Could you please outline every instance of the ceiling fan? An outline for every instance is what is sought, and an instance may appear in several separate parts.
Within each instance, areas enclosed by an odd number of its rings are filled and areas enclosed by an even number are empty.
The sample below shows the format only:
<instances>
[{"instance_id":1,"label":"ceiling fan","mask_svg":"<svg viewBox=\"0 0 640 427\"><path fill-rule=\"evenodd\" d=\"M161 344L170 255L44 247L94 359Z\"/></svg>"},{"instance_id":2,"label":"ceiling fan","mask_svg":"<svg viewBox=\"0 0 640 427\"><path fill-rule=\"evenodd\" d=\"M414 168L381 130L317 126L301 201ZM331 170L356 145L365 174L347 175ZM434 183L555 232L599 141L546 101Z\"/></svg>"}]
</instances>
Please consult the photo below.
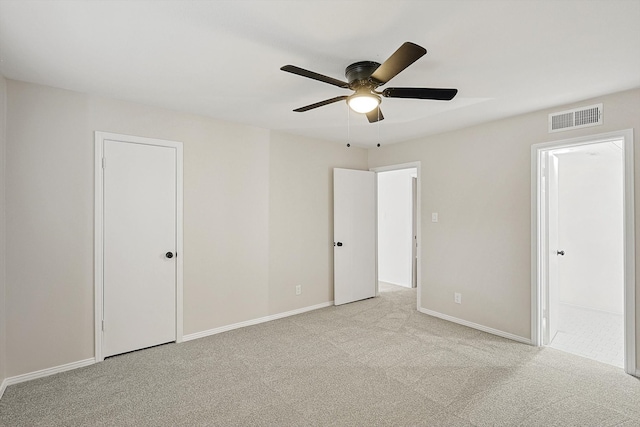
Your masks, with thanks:
<instances>
[{"instance_id":1,"label":"ceiling fan","mask_svg":"<svg viewBox=\"0 0 640 427\"><path fill-rule=\"evenodd\" d=\"M381 97L441 100L449 101L455 97L458 91L457 89L432 88L387 88L380 92L376 90L427 53L426 49L416 44L410 42L406 42L387 59L381 64L371 61L362 61L354 63L348 66L345 71L346 82L292 65L286 65L280 68L281 70L337 86L341 88L354 90L353 94L349 96L339 96L292 110L296 112L303 112L340 101L345 100L351 109L359 113L366 114L368 121L372 123L385 119L380 109Z\"/></svg>"}]
</instances>

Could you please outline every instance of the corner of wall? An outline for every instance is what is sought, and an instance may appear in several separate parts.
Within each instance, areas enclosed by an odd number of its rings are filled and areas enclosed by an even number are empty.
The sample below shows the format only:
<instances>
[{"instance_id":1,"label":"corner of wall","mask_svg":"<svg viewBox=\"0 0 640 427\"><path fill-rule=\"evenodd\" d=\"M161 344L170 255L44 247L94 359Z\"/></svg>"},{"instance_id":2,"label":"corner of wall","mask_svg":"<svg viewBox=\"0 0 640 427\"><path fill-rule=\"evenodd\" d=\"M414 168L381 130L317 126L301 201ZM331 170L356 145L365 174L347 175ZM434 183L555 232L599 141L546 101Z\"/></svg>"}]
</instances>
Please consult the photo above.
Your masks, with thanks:
<instances>
[{"instance_id":1,"label":"corner of wall","mask_svg":"<svg viewBox=\"0 0 640 427\"><path fill-rule=\"evenodd\" d=\"M5 210L5 185L6 133L7 87L5 78L0 75L0 396L1 398L6 386L5 382L6 376L6 296L6 264L5 260L6 248L6 235L5 231L6 225Z\"/></svg>"}]
</instances>

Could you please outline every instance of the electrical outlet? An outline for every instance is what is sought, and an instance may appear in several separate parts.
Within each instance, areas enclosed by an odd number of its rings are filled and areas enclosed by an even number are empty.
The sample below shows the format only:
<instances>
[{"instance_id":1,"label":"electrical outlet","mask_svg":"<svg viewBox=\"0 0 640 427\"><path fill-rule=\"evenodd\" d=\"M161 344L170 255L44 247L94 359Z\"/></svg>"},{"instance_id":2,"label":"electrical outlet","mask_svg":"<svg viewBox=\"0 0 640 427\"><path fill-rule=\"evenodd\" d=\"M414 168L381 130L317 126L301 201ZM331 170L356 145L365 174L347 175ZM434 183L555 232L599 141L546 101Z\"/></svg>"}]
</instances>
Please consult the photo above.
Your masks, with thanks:
<instances>
[{"instance_id":1,"label":"electrical outlet","mask_svg":"<svg viewBox=\"0 0 640 427\"><path fill-rule=\"evenodd\" d=\"M431 217L432 222L437 223L438 221L438 213L433 213L432 212Z\"/></svg>"},{"instance_id":2,"label":"electrical outlet","mask_svg":"<svg viewBox=\"0 0 640 427\"><path fill-rule=\"evenodd\" d=\"M302 293L301 286L302 285L296 285L295 288L295 293L296 295L300 295Z\"/></svg>"},{"instance_id":3,"label":"electrical outlet","mask_svg":"<svg viewBox=\"0 0 640 427\"><path fill-rule=\"evenodd\" d=\"M454 293L454 302L458 304L461 304L462 296L461 298L461 293Z\"/></svg>"}]
</instances>

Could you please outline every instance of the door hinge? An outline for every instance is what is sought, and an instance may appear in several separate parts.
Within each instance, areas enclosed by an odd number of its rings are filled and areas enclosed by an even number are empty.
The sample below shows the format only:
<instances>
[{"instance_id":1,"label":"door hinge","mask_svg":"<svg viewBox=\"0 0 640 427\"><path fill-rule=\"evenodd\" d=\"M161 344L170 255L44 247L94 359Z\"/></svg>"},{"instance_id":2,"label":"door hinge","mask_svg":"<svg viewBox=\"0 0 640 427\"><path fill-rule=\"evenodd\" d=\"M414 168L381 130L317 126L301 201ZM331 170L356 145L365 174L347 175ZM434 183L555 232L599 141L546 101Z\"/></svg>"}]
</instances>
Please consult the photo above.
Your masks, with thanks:
<instances>
[{"instance_id":1,"label":"door hinge","mask_svg":"<svg viewBox=\"0 0 640 427\"><path fill-rule=\"evenodd\" d=\"M105 323L103 319L102 322L102 331L105 331Z\"/></svg>"},{"instance_id":2,"label":"door hinge","mask_svg":"<svg viewBox=\"0 0 640 427\"><path fill-rule=\"evenodd\" d=\"M106 168L106 159L104 156L102 159L102 167L103 169Z\"/></svg>"}]
</instances>

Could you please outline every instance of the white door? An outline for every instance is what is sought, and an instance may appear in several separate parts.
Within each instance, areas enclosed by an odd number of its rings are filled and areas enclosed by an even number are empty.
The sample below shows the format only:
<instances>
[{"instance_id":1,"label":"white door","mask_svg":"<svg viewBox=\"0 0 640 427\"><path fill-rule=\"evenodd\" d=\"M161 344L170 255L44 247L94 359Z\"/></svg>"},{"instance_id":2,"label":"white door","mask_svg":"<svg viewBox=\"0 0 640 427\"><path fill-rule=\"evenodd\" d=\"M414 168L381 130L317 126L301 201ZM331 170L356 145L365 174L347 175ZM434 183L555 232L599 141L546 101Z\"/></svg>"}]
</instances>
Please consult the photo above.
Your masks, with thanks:
<instances>
[{"instance_id":1,"label":"white door","mask_svg":"<svg viewBox=\"0 0 640 427\"><path fill-rule=\"evenodd\" d=\"M176 340L176 254L176 235L177 231L176 212L176 148L110 140L104 140L104 226L103 345L103 356L105 357Z\"/></svg>"},{"instance_id":2,"label":"white door","mask_svg":"<svg viewBox=\"0 0 640 427\"><path fill-rule=\"evenodd\" d=\"M376 293L376 230L375 173L367 171L343 169L336 169L334 171L334 304L338 305L373 297Z\"/></svg>"},{"instance_id":3,"label":"white door","mask_svg":"<svg viewBox=\"0 0 640 427\"><path fill-rule=\"evenodd\" d=\"M559 272L559 258L564 252L559 246L558 214L559 208L558 197L558 158L551 153L547 153L545 184L547 211L547 242L548 265L547 269L548 273L546 300L545 302L546 310L545 320L547 325L544 340L544 344L548 345L552 342L558 332L559 314L559 297L560 293Z\"/></svg>"}]
</instances>

